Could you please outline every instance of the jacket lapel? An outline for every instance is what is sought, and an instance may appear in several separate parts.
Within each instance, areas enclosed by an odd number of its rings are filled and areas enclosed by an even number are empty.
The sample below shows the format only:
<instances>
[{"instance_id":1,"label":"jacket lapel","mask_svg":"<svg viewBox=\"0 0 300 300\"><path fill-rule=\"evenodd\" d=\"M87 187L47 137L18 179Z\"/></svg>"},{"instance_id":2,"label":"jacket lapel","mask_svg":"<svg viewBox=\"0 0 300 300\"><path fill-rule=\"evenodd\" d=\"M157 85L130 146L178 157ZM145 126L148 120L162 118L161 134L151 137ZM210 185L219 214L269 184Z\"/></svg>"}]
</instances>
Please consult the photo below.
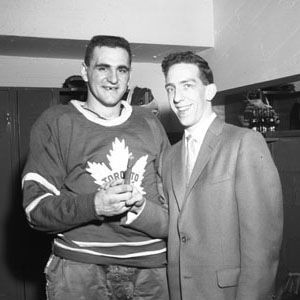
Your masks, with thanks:
<instances>
[{"instance_id":1,"label":"jacket lapel","mask_svg":"<svg viewBox=\"0 0 300 300\"><path fill-rule=\"evenodd\" d=\"M179 211L181 207L183 202L186 189L185 170L185 161L184 163L185 153L184 140L180 140L182 141L175 146L176 148L174 152L173 162L171 167L172 181L174 193L178 205Z\"/></svg>"},{"instance_id":2,"label":"jacket lapel","mask_svg":"<svg viewBox=\"0 0 300 300\"><path fill-rule=\"evenodd\" d=\"M185 198L188 196L197 180L201 175L204 168L208 162L212 153L213 153L213 150L216 146L219 140L219 136L222 131L224 124L224 122L222 121L217 117L213 122L208 129L202 144L199 151L196 162L191 175L186 191Z\"/></svg>"}]
</instances>

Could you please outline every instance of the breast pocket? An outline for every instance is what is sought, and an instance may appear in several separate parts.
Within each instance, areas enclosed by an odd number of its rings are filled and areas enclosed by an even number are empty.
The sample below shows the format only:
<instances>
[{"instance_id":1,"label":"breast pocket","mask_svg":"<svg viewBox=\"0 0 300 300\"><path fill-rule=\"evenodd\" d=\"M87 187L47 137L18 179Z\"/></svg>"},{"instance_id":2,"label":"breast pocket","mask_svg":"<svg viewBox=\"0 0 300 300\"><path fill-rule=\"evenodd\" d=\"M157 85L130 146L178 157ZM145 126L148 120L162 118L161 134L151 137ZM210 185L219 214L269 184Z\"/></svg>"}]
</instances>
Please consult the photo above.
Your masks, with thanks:
<instances>
[{"instance_id":1,"label":"breast pocket","mask_svg":"<svg viewBox=\"0 0 300 300\"><path fill-rule=\"evenodd\" d=\"M240 273L240 268L228 268L226 269L218 270L217 273L218 286L222 288L229 287L237 286Z\"/></svg>"}]
</instances>

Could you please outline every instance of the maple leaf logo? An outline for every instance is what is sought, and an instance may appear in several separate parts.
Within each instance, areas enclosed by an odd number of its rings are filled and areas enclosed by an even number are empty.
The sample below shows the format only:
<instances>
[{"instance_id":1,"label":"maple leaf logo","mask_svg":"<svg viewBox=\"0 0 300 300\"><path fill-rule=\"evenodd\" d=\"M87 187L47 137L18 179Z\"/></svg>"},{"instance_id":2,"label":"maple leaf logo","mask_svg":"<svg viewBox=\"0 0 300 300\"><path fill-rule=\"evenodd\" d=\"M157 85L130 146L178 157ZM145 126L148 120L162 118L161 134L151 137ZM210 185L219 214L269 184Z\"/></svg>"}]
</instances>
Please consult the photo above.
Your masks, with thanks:
<instances>
[{"instance_id":1,"label":"maple leaf logo","mask_svg":"<svg viewBox=\"0 0 300 300\"><path fill-rule=\"evenodd\" d=\"M87 162L88 166L86 169L91 175L95 179L95 183L101 187L105 183L109 182L116 179L124 178L125 171L126 171L129 158L133 155L130 153L128 148L125 144L125 140L123 139L120 141L117 137L112 144L112 148L107 156L109 163L109 168L105 163ZM146 194L142 186L146 164L147 163L148 155L144 155L137 160L133 166L130 178L130 183L136 187L141 194Z\"/></svg>"}]
</instances>

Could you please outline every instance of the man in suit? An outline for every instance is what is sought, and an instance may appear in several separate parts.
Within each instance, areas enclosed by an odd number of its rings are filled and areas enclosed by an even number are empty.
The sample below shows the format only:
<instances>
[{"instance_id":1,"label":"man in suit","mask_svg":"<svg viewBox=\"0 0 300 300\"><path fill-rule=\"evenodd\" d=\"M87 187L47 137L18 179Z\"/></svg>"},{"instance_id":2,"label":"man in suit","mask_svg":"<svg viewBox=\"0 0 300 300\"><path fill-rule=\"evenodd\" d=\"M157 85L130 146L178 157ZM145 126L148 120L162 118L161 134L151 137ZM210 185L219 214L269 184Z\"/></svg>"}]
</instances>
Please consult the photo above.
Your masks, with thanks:
<instances>
[{"instance_id":1,"label":"man in suit","mask_svg":"<svg viewBox=\"0 0 300 300\"><path fill-rule=\"evenodd\" d=\"M279 176L263 136L253 130L242 128L224 123L212 110L212 101L216 93L216 87L213 81L213 74L207 62L199 56L191 52L169 54L162 62L162 69L165 75L167 95L172 109L185 129L183 139L174 145L164 161L163 172L163 179L166 195L169 200L170 221L168 247L168 271L171 300L263 300L272 299L273 288L278 264L283 225L282 194Z\"/></svg>"}]
</instances>

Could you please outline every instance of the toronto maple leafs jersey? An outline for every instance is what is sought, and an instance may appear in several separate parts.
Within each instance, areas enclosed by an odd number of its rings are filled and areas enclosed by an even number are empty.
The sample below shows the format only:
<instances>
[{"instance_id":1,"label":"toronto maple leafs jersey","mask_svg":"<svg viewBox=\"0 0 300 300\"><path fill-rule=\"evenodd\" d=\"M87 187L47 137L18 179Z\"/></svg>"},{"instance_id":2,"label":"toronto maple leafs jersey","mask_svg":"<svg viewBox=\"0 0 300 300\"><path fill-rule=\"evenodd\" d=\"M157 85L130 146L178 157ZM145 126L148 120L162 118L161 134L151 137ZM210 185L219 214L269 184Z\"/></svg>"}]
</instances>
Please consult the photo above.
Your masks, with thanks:
<instances>
[{"instance_id":1,"label":"toronto maple leafs jersey","mask_svg":"<svg viewBox=\"0 0 300 300\"><path fill-rule=\"evenodd\" d=\"M157 267L165 265L166 259L167 210L158 188L161 160L169 144L165 131L154 115L142 108L130 106L127 102L122 102L123 108L120 116L112 120L104 120L92 112L85 109L83 102L72 100L69 104L53 106L44 112L36 122L31 131L29 156L23 172L22 184L23 188L23 204L29 224L35 229L54 234L53 251L58 256L77 261L96 264L119 264L140 267ZM134 157L130 181L146 198L146 210L128 226L121 222L124 216L101 218L97 216L94 205L94 195L102 185L115 179L123 178L130 155Z\"/></svg>"}]
</instances>

